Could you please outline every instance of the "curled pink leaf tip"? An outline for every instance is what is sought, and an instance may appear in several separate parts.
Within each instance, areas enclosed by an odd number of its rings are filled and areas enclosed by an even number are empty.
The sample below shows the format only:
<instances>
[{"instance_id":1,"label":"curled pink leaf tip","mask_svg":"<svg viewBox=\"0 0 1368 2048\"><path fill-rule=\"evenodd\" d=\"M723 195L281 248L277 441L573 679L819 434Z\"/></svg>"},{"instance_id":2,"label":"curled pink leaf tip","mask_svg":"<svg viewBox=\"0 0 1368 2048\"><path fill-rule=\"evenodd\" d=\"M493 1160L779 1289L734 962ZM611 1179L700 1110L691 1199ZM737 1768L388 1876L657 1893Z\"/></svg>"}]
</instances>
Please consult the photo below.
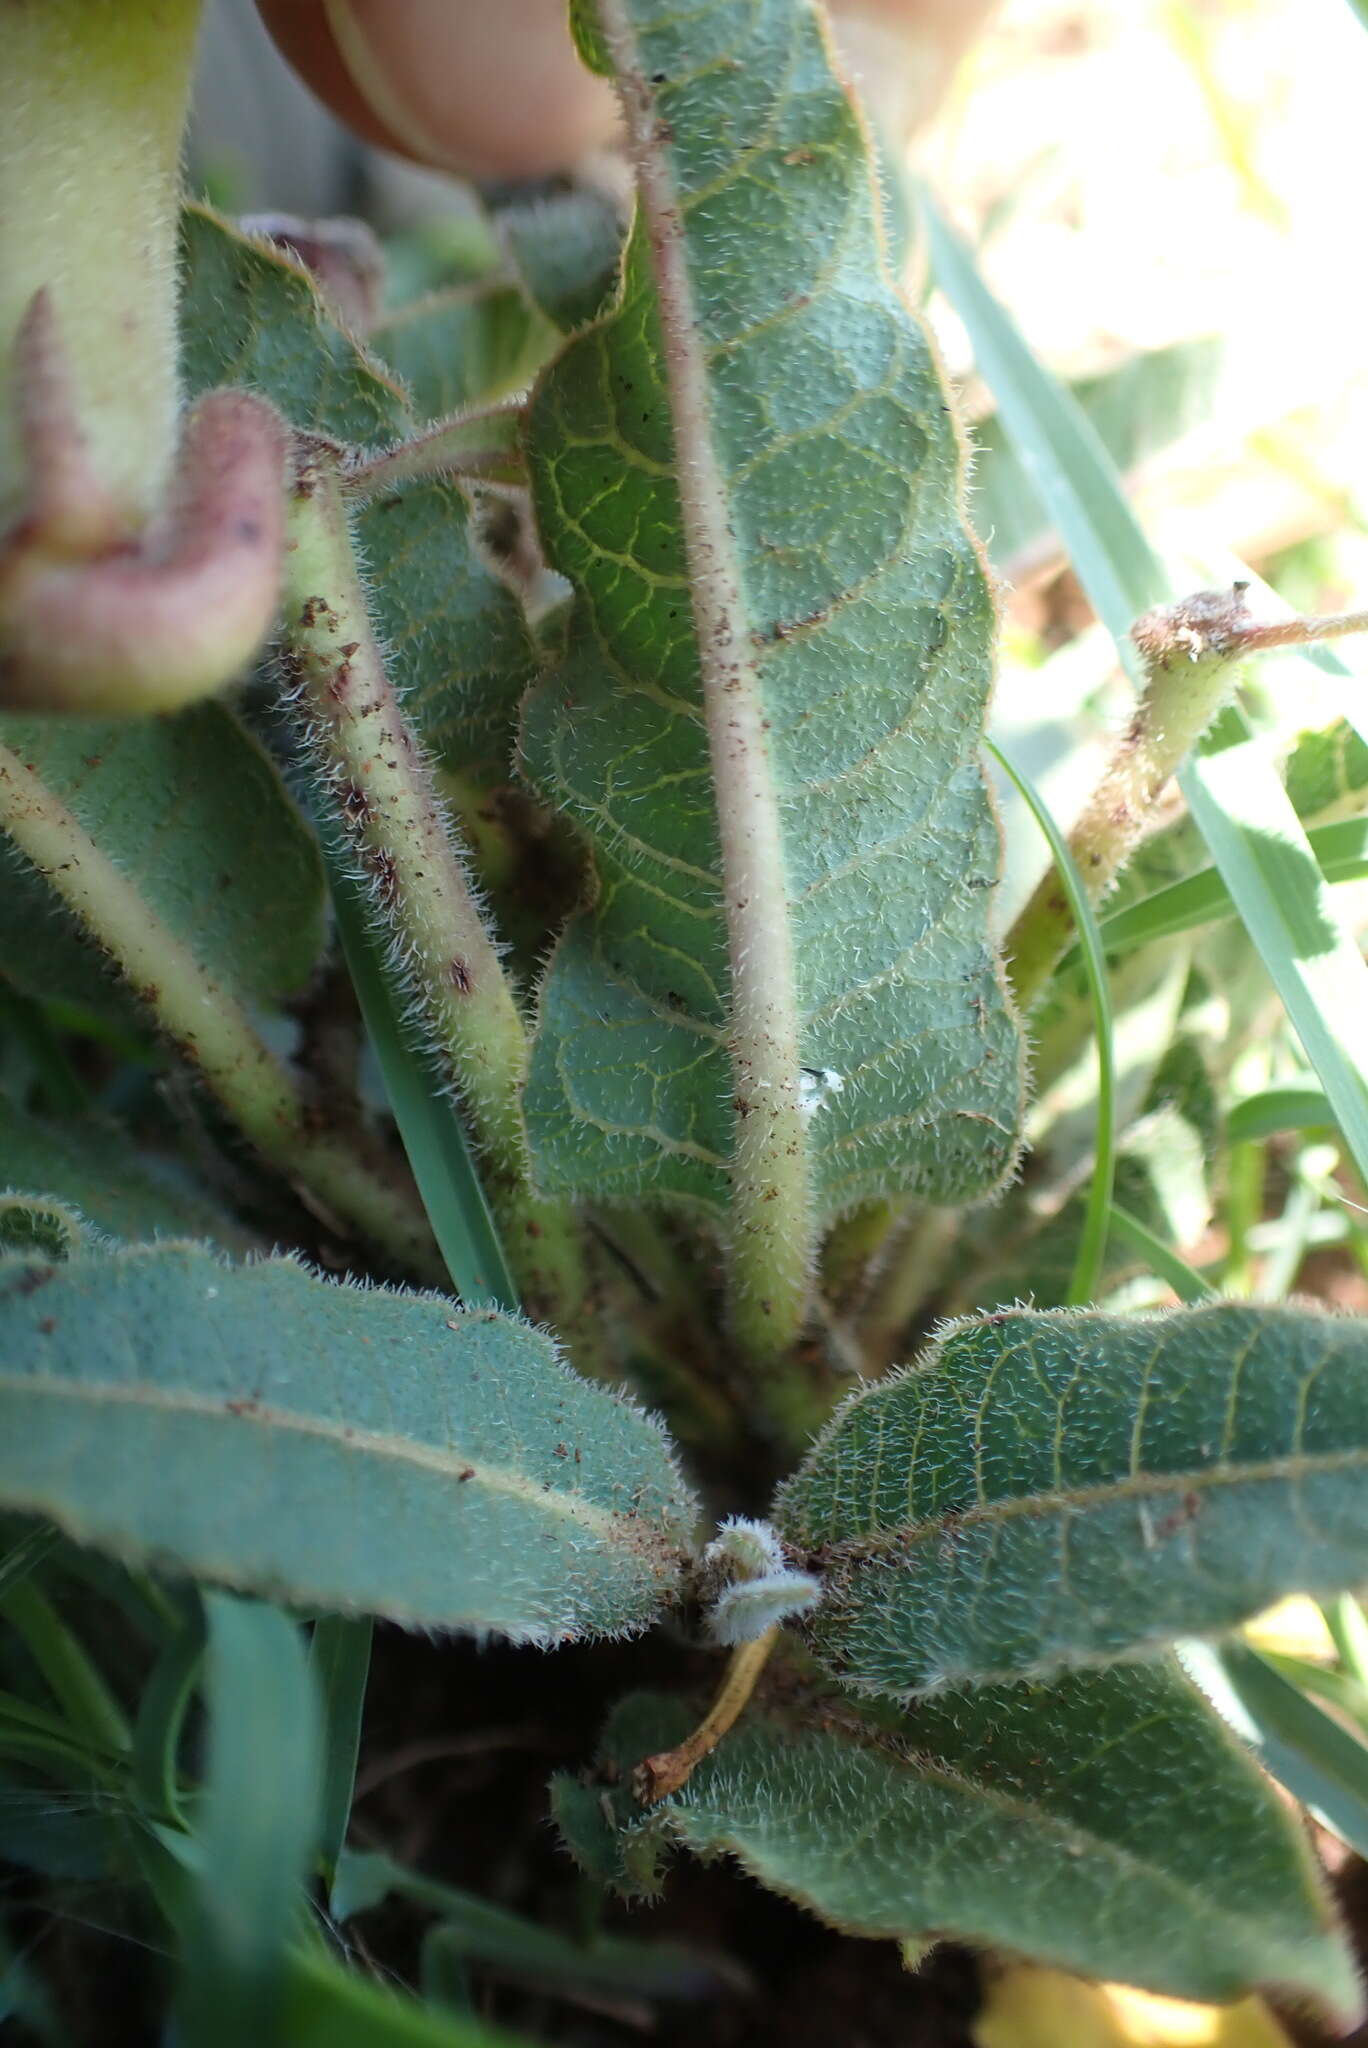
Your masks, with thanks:
<instances>
[{"instance_id":1,"label":"curled pink leaf tip","mask_svg":"<svg viewBox=\"0 0 1368 2048\"><path fill-rule=\"evenodd\" d=\"M289 433L275 410L261 398L237 390L211 393L188 414L166 507L140 532L132 532L92 474L51 306L40 293L28 313L16 367L30 487L25 513L0 546L0 702L12 707L98 714L171 710L216 691L242 672L271 628L277 608L284 543L284 505Z\"/></svg>"}]
</instances>

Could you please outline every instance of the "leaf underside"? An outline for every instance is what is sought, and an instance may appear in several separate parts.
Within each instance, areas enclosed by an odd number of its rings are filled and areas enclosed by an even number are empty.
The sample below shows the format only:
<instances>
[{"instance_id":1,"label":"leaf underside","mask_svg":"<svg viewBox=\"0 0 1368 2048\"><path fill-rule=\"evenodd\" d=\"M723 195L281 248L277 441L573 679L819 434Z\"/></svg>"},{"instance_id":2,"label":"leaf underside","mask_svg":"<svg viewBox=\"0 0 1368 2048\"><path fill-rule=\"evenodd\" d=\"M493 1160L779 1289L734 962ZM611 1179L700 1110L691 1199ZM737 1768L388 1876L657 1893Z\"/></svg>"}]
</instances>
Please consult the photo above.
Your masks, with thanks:
<instances>
[{"instance_id":1,"label":"leaf underside","mask_svg":"<svg viewBox=\"0 0 1368 2048\"><path fill-rule=\"evenodd\" d=\"M152 720L0 716L0 742L12 749L136 885L152 911L222 982L250 998L269 1002L306 984L323 943L323 876L316 846L291 805L273 763L226 706L211 703ZM99 952L37 874L0 840L0 972L30 994L76 1002L102 1014L130 1020L136 1013Z\"/></svg>"},{"instance_id":2,"label":"leaf underside","mask_svg":"<svg viewBox=\"0 0 1368 2048\"><path fill-rule=\"evenodd\" d=\"M125 1128L89 1113L79 1118L46 1119L28 1115L0 1094L0 1184L41 1200L49 1197L69 1206L97 1230L129 1244L192 1234L211 1239L224 1250L245 1253L261 1248L251 1232L208 1198L177 1159L135 1151Z\"/></svg>"},{"instance_id":3,"label":"leaf underside","mask_svg":"<svg viewBox=\"0 0 1368 2048\"><path fill-rule=\"evenodd\" d=\"M678 203L713 445L741 597L740 637L752 649L765 718L787 894L764 912L791 922L811 1190L827 1214L890 1187L954 1202L996 1185L1012 1157L1019 1118L1020 1054L986 924L1000 850L978 752L989 681L994 608L979 553L963 522L961 449L927 340L887 274L865 141L812 11L785 0L725 0L682 17L664 0L632 0L625 10L656 111L656 148ZM535 1159L546 1185L614 1198L648 1191L718 1207L726 1200L737 1123L728 1047L731 990L715 803L649 238L638 217L615 310L569 343L532 395L528 455L543 546L576 591L563 662L531 692L523 722L524 765L542 793L580 825L591 845L596 894L563 935L544 985L526 1106Z\"/></svg>"},{"instance_id":4,"label":"leaf underside","mask_svg":"<svg viewBox=\"0 0 1368 2048\"><path fill-rule=\"evenodd\" d=\"M867 1715L831 1699L751 1710L678 1794L644 1814L630 1793L632 1766L683 1737L691 1717L680 1701L642 1694L621 1703L600 1750L616 1788L556 1781L556 1812L571 1849L592 1873L628 1892L657 1892L668 1847L677 1841L705 1857L732 1855L759 1881L848 1933L887 1938L951 1937L1021 1953L1093 1976L1124 1979L1176 1997L1226 2000L1263 1983L1302 1987L1348 2010L1356 2005L1355 1971L1320 1896L1304 1842L1269 1786L1169 1661L1062 1677L1049 1686L1010 1685L918 1703L914 1713Z\"/></svg>"},{"instance_id":5,"label":"leaf underside","mask_svg":"<svg viewBox=\"0 0 1368 2048\"><path fill-rule=\"evenodd\" d=\"M232 1268L199 1247L180 1245L47 1262L0 1260L0 1502L51 1517L80 1541L292 1602L545 1643L646 1627L674 1597L694 1508L657 1425L625 1401L574 1378L541 1332L495 1312L460 1315L447 1300L325 1283L288 1260Z\"/></svg>"},{"instance_id":6,"label":"leaf underside","mask_svg":"<svg viewBox=\"0 0 1368 2048\"><path fill-rule=\"evenodd\" d=\"M950 1328L918 1366L851 1400L835 1417L777 1501L775 1524L798 1552L820 1560L829 1592L804 1631L821 1662L853 1689L896 1696L1132 1656L1182 1636L1225 1632L1291 1590L1333 1592L1368 1578L1368 1325L1311 1311L1223 1303L1154 1317L1010 1311Z\"/></svg>"},{"instance_id":7,"label":"leaf underside","mask_svg":"<svg viewBox=\"0 0 1368 2048\"><path fill-rule=\"evenodd\" d=\"M517 707L535 663L530 636L515 598L482 560L474 542L470 506L457 486L437 480L400 485L367 501L354 522L361 559L369 573L369 602L390 670L408 711L440 762L464 774L505 781L511 772ZM390 445L413 434L419 422L402 387L328 317L307 276L280 250L246 238L202 209L189 208L182 218L184 377L192 392L223 384L245 385L271 399L294 426L367 450Z\"/></svg>"}]
</instances>

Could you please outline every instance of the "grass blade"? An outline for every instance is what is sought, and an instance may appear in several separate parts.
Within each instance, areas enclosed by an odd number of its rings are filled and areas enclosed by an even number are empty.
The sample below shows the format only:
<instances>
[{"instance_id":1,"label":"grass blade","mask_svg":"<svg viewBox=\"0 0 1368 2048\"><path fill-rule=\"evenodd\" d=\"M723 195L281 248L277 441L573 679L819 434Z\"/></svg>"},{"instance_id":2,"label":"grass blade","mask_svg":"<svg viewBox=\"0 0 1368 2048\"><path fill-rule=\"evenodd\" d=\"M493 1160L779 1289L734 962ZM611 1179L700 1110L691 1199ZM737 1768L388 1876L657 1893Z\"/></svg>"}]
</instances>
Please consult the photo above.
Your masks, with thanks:
<instances>
[{"instance_id":1,"label":"grass blade","mask_svg":"<svg viewBox=\"0 0 1368 2048\"><path fill-rule=\"evenodd\" d=\"M1368 1854L1368 1749L1255 1650L1242 1644L1230 1643L1220 1647L1185 1645L1183 1655L1205 1688L1209 1682L1205 1660L1210 1659L1229 1688L1243 1726L1217 1692L1217 1704L1256 1747L1267 1770L1361 1855Z\"/></svg>"},{"instance_id":2,"label":"grass blade","mask_svg":"<svg viewBox=\"0 0 1368 2048\"><path fill-rule=\"evenodd\" d=\"M318 1713L298 1627L277 1609L211 1591L204 1596L208 1635L206 1698L209 1714L208 1766L196 1850L197 1886L184 1938L183 2037L187 2048L240 2048L246 2041L275 2039L291 1935L298 1926L304 1902L303 1881L318 1842L319 1780Z\"/></svg>"},{"instance_id":3,"label":"grass blade","mask_svg":"<svg viewBox=\"0 0 1368 2048\"><path fill-rule=\"evenodd\" d=\"M402 1996L311 1949L292 1956L281 2039L291 2048L532 2048L522 2037L489 2029L477 2020L449 2012L434 2012L411 1997Z\"/></svg>"},{"instance_id":4,"label":"grass blade","mask_svg":"<svg viewBox=\"0 0 1368 2048\"><path fill-rule=\"evenodd\" d=\"M373 932L358 889L330 848L324 848L341 943L390 1102L417 1185L456 1292L467 1307L496 1306L516 1311L519 1301L459 1113L437 1081L424 1055L409 1040L385 970L382 947Z\"/></svg>"},{"instance_id":5,"label":"grass blade","mask_svg":"<svg viewBox=\"0 0 1368 2048\"><path fill-rule=\"evenodd\" d=\"M1099 927L1107 954L1112 956L1234 916L1235 906L1217 868L1209 866L1099 919ZM1307 842L1327 884L1368 879L1368 818L1354 818L1314 828L1307 833ZM1076 946L1061 961L1058 974L1076 972L1082 963Z\"/></svg>"},{"instance_id":6,"label":"grass blade","mask_svg":"<svg viewBox=\"0 0 1368 2048\"><path fill-rule=\"evenodd\" d=\"M188 1604L183 1629L166 1643L152 1669L144 1690L135 1724L131 1759L135 1786L146 1811L154 1818L184 1825L179 1779L178 1758L186 1716L201 1674L205 1645L202 1610Z\"/></svg>"},{"instance_id":7,"label":"grass blade","mask_svg":"<svg viewBox=\"0 0 1368 2048\"><path fill-rule=\"evenodd\" d=\"M315 1624L308 1658L323 1712L324 1746L320 1859L330 1883L344 1842L351 1811L374 1626L369 1619L326 1615Z\"/></svg>"},{"instance_id":8,"label":"grass blade","mask_svg":"<svg viewBox=\"0 0 1368 2048\"><path fill-rule=\"evenodd\" d=\"M1139 1219L1113 1201L1109 1210L1112 1231L1139 1253L1154 1274L1168 1284L1181 1301L1192 1302L1216 1298L1218 1291L1198 1272L1175 1253Z\"/></svg>"},{"instance_id":9,"label":"grass blade","mask_svg":"<svg viewBox=\"0 0 1368 2048\"><path fill-rule=\"evenodd\" d=\"M1098 1074L1095 1160L1079 1242L1065 1303L1072 1307L1094 1299L1105 1259L1115 1173L1116 1129L1114 1034L1106 964L1095 914L1064 836L1033 784L991 741L988 748L1027 803L1049 845L1079 931L1082 959L1093 1009Z\"/></svg>"},{"instance_id":10,"label":"grass blade","mask_svg":"<svg viewBox=\"0 0 1368 2048\"><path fill-rule=\"evenodd\" d=\"M1325 1089L1361 1178L1368 1181L1368 967L1335 911L1309 845L1269 757L1238 712L1227 712L1218 727L1224 746L1209 742L1190 759L1178 780L1230 896ZM1032 354L1019 331L984 283L967 246L930 204L926 213L934 273L971 333L980 369L994 392L1002 419L1068 550L1076 573L1134 680L1141 669L1128 629L1139 612L1174 595L1166 574L1140 528L1104 447L1069 395Z\"/></svg>"},{"instance_id":11,"label":"grass blade","mask_svg":"<svg viewBox=\"0 0 1368 2048\"><path fill-rule=\"evenodd\" d=\"M1325 1603L1322 1610L1342 1663L1348 1674L1362 1686L1368 1689L1368 1619L1360 1602L1354 1595L1346 1594Z\"/></svg>"},{"instance_id":12,"label":"grass blade","mask_svg":"<svg viewBox=\"0 0 1368 2048\"><path fill-rule=\"evenodd\" d=\"M1239 714L1225 714L1215 743L1209 739L1179 775L1180 787L1306 1053L1320 1079L1361 1180L1368 1186L1368 972L1356 942L1335 912L1304 834L1263 744L1241 721L1233 744L1219 745Z\"/></svg>"}]
</instances>

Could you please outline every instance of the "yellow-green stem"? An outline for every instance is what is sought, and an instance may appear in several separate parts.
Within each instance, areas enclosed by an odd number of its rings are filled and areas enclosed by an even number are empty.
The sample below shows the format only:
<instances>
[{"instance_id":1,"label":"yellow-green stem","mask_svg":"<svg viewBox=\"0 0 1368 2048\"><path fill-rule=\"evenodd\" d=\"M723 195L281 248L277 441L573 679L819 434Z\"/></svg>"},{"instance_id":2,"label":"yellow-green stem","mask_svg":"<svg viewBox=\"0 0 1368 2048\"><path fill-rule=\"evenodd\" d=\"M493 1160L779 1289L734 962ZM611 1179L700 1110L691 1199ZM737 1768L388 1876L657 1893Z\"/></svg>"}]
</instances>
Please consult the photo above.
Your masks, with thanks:
<instances>
[{"instance_id":1,"label":"yellow-green stem","mask_svg":"<svg viewBox=\"0 0 1368 2048\"><path fill-rule=\"evenodd\" d=\"M741 1644L731 1653L721 1686L704 1719L688 1738L672 1750L647 1757L636 1769L635 1780L636 1794L643 1804L653 1804L681 1789L699 1763L713 1750L734 1725L748 1703L780 1632L777 1623L759 1637Z\"/></svg>"},{"instance_id":2,"label":"yellow-green stem","mask_svg":"<svg viewBox=\"0 0 1368 2048\"><path fill-rule=\"evenodd\" d=\"M162 495L178 431L175 284L179 156L201 0L6 0L0 11L0 530L21 506L23 480L9 390L12 347L20 323L36 292L46 286L71 364L77 407L97 477L134 519L146 515Z\"/></svg>"},{"instance_id":3,"label":"yellow-green stem","mask_svg":"<svg viewBox=\"0 0 1368 2048\"><path fill-rule=\"evenodd\" d=\"M265 1044L237 996L214 977L185 942L162 923L146 900L72 814L14 752L0 744L0 825L99 947L112 959L169 1040L197 1070L232 1123L325 1214L356 1230L406 1267L433 1276L436 1262L431 1236L418 1204L364 1161L343 1138L313 1126L312 1114L289 1072Z\"/></svg>"},{"instance_id":4,"label":"yellow-green stem","mask_svg":"<svg viewBox=\"0 0 1368 2048\"><path fill-rule=\"evenodd\" d=\"M483 1176L524 1305L534 1318L551 1322L584 1368L593 1365L595 1347L582 1240L569 1206L537 1199L530 1186L521 1099L528 1049L523 1021L435 787L432 771L405 717L373 633L350 535L342 479L330 453L304 452L289 515L284 624L299 714L324 791L393 950L399 976L410 988L444 1075L458 1094L481 1158Z\"/></svg>"},{"instance_id":5,"label":"yellow-green stem","mask_svg":"<svg viewBox=\"0 0 1368 2048\"><path fill-rule=\"evenodd\" d=\"M1100 900L1147 829L1158 796L1231 694L1240 659L1259 653L1297 647L1368 630L1368 611L1256 623L1244 603L1245 585L1237 582L1230 590L1206 591L1142 615L1130 631L1145 667L1146 684L1134 716L1068 841L1090 901ZM1014 924L1004 947L1013 994L1021 1010L1029 1010L1074 935L1073 914L1053 864Z\"/></svg>"}]
</instances>

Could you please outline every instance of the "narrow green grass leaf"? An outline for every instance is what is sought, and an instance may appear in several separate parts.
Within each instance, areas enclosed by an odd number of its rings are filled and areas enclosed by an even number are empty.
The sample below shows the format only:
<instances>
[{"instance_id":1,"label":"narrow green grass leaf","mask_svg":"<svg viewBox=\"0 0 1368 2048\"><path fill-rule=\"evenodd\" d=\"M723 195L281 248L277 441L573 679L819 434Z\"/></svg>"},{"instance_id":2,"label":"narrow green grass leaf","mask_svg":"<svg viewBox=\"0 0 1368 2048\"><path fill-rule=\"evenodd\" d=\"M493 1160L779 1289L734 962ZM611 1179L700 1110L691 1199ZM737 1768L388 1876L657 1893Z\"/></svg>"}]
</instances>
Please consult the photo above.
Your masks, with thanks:
<instances>
[{"instance_id":1,"label":"narrow green grass leaf","mask_svg":"<svg viewBox=\"0 0 1368 2048\"><path fill-rule=\"evenodd\" d=\"M1304 1805L1324 1817L1327 1824L1361 1855L1368 1856L1368 1748L1255 1650L1233 1642L1223 1646L1195 1646L1184 1654L1201 1682L1205 1667L1195 1653L1198 1649L1220 1669L1246 1719L1240 1731L1253 1741L1266 1768Z\"/></svg>"},{"instance_id":2,"label":"narrow green grass leaf","mask_svg":"<svg viewBox=\"0 0 1368 2048\"><path fill-rule=\"evenodd\" d=\"M211 1592L204 1597L208 1634L206 1677L208 1748L203 1804L197 1820L198 1874L183 1937L182 2025L186 2048L243 2048L244 2043L276 2040L286 1975L286 1955L305 1906L304 1879L315 1852L319 1827L320 1718L297 1625L276 1609Z\"/></svg>"},{"instance_id":3,"label":"narrow green grass leaf","mask_svg":"<svg viewBox=\"0 0 1368 2048\"><path fill-rule=\"evenodd\" d=\"M344 1852L329 1904L335 1917L342 1921L396 1893L440 1917L442 1944L449 1952L519 1981L612 1997L697 1998L716 1988L719 1973L707 1956L679 1942L600 1934L585 1941L534 1922L477 1895L409 1871L383 1854Z\"/></svg>"},{"instance_id":4,"label":"narrow green grass leaf","mask_svg":"<svg viewBox=\"0 0 1368 2048\"><path fill-rule=\"evenodd\" d=\"M451 2012L436 2013L412 1998L403 1996L314 1950L298 1951L291 1957L284 1999L280 2039L283 2048L532 2048L521 2036L514 2036Z\"/></svg>"},{"instance_id":5,"label":"narrow green grass leaf","mask_svg":"<svg viewBox=\"0 0 1368 2048\"><path fill-rule=\"evenodd\" d=\"M1368 1578L1368 1323L1294 1309L1221 1302L1145 1316L1008 1310L949 1326L913 1369L851 1397L777 1496L774 1519L784 1538L824 1573L826 1598L796 1625L827 1668L855 1691L896 1696L1132 1657L1178 1637L1226 1632L1289 1591L1335 1592Z\"/></svg>"},{"instance_id":6,"label":"narrow green grass leaf","mask_svg":"<svg viewBox=\"0 0 1368 2048\"><path fill-rule=\"evenodd\" d=\"M1181 1302L1194 1303L1216 1297L1218 1291L1199 1273L1182 1259L1137 1217L1113 1202L1111 1206L1111 1229L1144 1258L1151 1271L1170 1286Z\"/></svg>"},{"instance_id":7,"label":"narrow green grass leaf","mask_svg":"<svg viewBox=\"0 0 1368 2048\"><path fill-rule=\"evenodd\" d=\"M1355 1678L1342 1671L1316 1662L1309 1658L1264 1648L1258 1653L1269 1665L1301 1690L1339 1709L1344 1717L1358 1725L1361 1737L1368 1736L1368 1688Z\"/></svg>"},{"instance_id":8,"label":"narrow green grass leaf","mask_svg":"<svg viewBox=\"0 0 1368 2048\"><path fill-rule=\"evenodd\" d=\"M1311 1087L1287 1086L1264 1090L1233 1105L1226 1117L1226 1136L1231 1145L1260 1142L1282 1132L1330 1127L1334 1122L1333 1113L1324 1092Z\"/></svg>"},{"instance_id":9,"label":"narrow green grass leaf","mask_svg":"<svg viewBox=\"0 0 1368 2048\"><path fill-rule=\"evenodd\" d=\"M677 1794L644 1814L631 1793L633 1765L684 1735L691 1717L680 1701L642 1694L621 1703L599 1752L612 1788L557 1783L554 1802L572 1850L628 1891L658 1891L662 1860L676 1842L707 1858L733 1855L752 1876L830 1924L859 1935L915 1941L948 1936L1184 1998L1226 2000L1268 1983L1300 1987L1352 2012L1359 1998L1354 1971L1297 1826L1171 1660L946 1696L907 1715L858 1713L831 1697L769 1709L755 1705Z\"/></svg>"},{"instance_id":10,"label":"narrow green grass leaf","mask_svg":"<svg viewBox=\"0 0 1368 2048\"><path fill-rule=\"evenodd\" d=\"M1094 1299L1105 1261L1116 1166L1116 1085L1113 1022L1106 962L1094 911L1064 835L1034 785L995 744L989 741L989 750L1019 791L1049 844L1055 867L1069 901L1080 937L1080 950L1092 1008L1097 1065L1096 1130L1094 1161L1073 1270L1065 1296L1065 1305L1078 1306Z\"/></svg>"},{"instance_id":11,"label":"narrow green grass leaf","mask_svg":"<svg viewBox=\"0 0 1368 2048\"><path fill-rule=\"evenodd\" d=\"M1130 356L1114 368L1070 385L1070 395L1120 471L1128 471L1164 449L1208 417L1224 350L1215 337L1195 337ZM974 456L971 480L971 514L995 566L1009 578L1022 557L1038 562L1051 524L1036 497L1013 442L998 418L991 414L971 428Z\"/></svg>"},{"instance_id":12,"label":"narrow green grass leaf","mask_svg":"<svg viewBox=\"0 0 1368 2048\"><path fill-rule=\"evenodd\" d=\"M344 1843L352 1805L366 1691L371 1656L373 1627L369 1620L330 1616L315 1623L308 1658L323 1717L323 1774L320 1857L325 1875L331 1878Z\"/></svg>"},{"instance_id":13,"label":"narrow green grass leaf","mask_svg":"<svg viewBox=\"0 0 1368 2048\"><path fill-rule=\"evenodd\" d=\"M180 1746L186 1718L204 1662L205 1637L202 1610L193 1598L186 1600L183 1627L165 1643L144 1685L133 1732L131 1760L135 1788L147 1813L155 1819L183 1824L179 1762Z\"/></svg>"},{"instance_id":14,"label":"narrow green grass leaf","mask_svg":"<svg viewBox=\"0 0 1368 2048\"><path fill-rule=\"evenodd\" d=\"M0 1599L0 1615L16 1630L76 1736L99 1750L125 1752L132 1738L126 1716L94 1661L53 1603L30 1576L10 1585Z\"/></svg>"},{"instance_id":15,"label":"narrow green grass leaf","mask_svg":"<svg viewBox=\"0 0 1368 2048\"><path fill-rule=\"evenodd\" d=\"M30 1780L0 1770L0 1859L55 1879L107 1880L120 1875L113 1850L118 1821L92 1785L88 1807L54 1795L51 1783L36 1785Z\"/></svg>"},{"instance_id":16,"label":"narrow green grass leaf","mask_svg":"<svg viewBox=\"0 0 1368 2048\"><path fill-rule=\"evenodd\" d=\"M57 1531L46 1525L37 1525L23 1530L0 1558L0 1596L27 1577L40 1566L61 1541Z\"/></svg>"},{"instance_id":17,"label":"narrow green grass leaf","mask_svg":"<svg viewBox=\"0 0 1368 2048\"><path fill-rule=\"evenodd\" d=\"M1312 1066L1316 1070L1363 1185L1368 1188L1368 970L1356 940L1334 911L1307 840L1273 768L1266 744L1245 729L1232 745L1200 748L1179 776L1180 785L1250 937L1260 955Z\"/></svg>"},{"instance_id":18,"label":"narrow green grass leaf","mask_svg":"<svg viewBox=\"0 0 1368 2048\"><path fill-rule=\"evenodd\" d=\"M1235 906L1218 870L1210 866L1114 911L1100 914L1099 927L1106 953L1111 957L1236 915ZM1307 843L1327 884L1368 879L1368 819L1354 818L1312 828L1307 833ZM1061 959L1058 975L1079 971L1081 960L1077 946Z\"/></svg>"},{"instance_id":19,"label":"narrow green grass leaf","mask_svg":"<svg viewBox=\"0 0 1368 2048\"><path fill-rule=\"evenodd\" d=\"M1344 1669L1362 1686L1368 1689L1368 1619L1361 1602L1354 1594L1344 1594L1324 1604L1323 1613Z\"/></svg>"},{"instance_id":20,"label":"narrow green grass leaf","mask_svg":"<svg viewBox=\"0 0 1368 2048\"><path fill-rule=\"evenodd\" d=\"M449 1300L327 1283L285 1259L232 1268L198 1247L174 1245L73 1258L59 1266L0 1261L0 1503L49 1515L81 1542L299 1604L552 1644L580 1634L621 1634L645 1627L677 1596L696 1511L658 1425L620 1397L575 1378L540 1331L489 1310L459 1315Z\"/></svg>"},{"instance_id":21,"label":"narrow green grass leaf","mask_svg":"<svg viewBox=\"0 0 1368 2048\"><path fill-rule=\"evenodd\" d=\"M413 1041L403 1022L410 1005L397 993L386 969L383 947L356 885L335 849L324 844L339 935L347 965L405 1151L454 1288L468 1309L490 1306L516 1311L519 1300L462 1120L450 1094L440 1086L431 1061Z\"/></svg>"},{"instance_id":22,"label":"narrow green grass leaf","mask_svg":"<svg viewBox=\"0 0 1368 2048\"><path fill-rule=\"evenodd\" d=\"M969 247L929 200L924 200L924 215L934 277L968 329L980 371L992 391L1003 424L1041 502L1052 519L1099 618L1115 638L1124 664L1138 682L1142 673L1138 654L1129 641L1129 626L1140 613L1170 595L1166 579L1126 501L1119 478L1099 436L1075 400L1033 354L1013 321L985 284Z\"/></svg>"},{"instance_id":23,"label":"narrow green grass leaf","mask_svg":"<svg viewBox=\"0 0 1368 2048\"><path fill-rule=\"evenodd\" d=\"M1231 897L1332 1104L1347 1147L1368 1186L1368 967L1335 911L1303 830L1267 755L1236 712L1226 713L1223 731L1240 735L1234 744L1197 751L1179 776L1179 783ZM992 388L1005 424L1043 502L1055 520L1081 582L1133 679L1142 682L1141 666L1128 629L1140 612L1174 594L1131 509L1107 453L1070 396L1035 358L1006 312L987 289L965 244L930 205L928 230L935 275L969 329L981 371Z\"/></svg>"}]
</instances>

